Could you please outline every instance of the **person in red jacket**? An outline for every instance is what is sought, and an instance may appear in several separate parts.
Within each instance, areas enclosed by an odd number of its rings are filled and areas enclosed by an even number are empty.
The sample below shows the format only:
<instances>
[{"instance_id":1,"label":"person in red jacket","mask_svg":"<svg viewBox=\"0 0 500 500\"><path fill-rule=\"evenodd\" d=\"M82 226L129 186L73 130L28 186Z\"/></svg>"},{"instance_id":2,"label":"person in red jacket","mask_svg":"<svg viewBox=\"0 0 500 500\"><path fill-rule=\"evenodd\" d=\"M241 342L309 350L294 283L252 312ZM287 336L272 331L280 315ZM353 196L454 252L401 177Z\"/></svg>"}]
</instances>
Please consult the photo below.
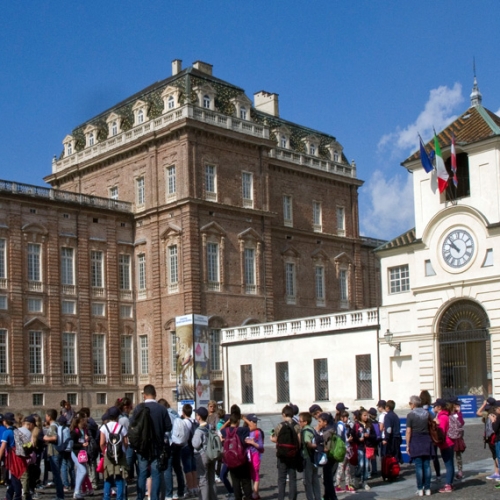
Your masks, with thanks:
<instances>
[{"instance_id":1,"label":"person in red jacket","mask_svg":"<svg viewBox=\"0 0 500 500\"><path fill-rule=\"evenodd\" d=\"M438 398L434 403L434 411L436 415L435 420L438 426L443 432L445 436L445 443L437 445L441 449L441 454L446 470L446 484L438 491L441 493L451 493L453 490L453 482L455 473L454 466L454 441L448 436L450 412L452 411L452 405L448 403L442 398Z\"/></svg>"}]
</instances>

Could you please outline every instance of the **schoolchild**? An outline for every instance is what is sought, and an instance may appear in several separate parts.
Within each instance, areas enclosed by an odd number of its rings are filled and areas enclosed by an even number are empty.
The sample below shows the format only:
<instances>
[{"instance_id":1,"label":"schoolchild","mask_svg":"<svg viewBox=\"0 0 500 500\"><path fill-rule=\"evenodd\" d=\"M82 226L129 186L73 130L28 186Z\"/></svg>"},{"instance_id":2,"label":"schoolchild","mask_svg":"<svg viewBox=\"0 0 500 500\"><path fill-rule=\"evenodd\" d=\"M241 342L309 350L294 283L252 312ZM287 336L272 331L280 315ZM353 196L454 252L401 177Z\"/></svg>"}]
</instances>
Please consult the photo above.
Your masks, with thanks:
<instances>
[{"instance_id":1,"label":"schoolchild","mask_svg":"<svg viewBox=\"0 0 500 500\"><path fill-rule=\"evenodd\" d=\"M427 410L431 418L434 420L435 416L432 405L432 399L430 393L426 390L422 390L419 396L421 400L421 404L423 409ZM433 452L432 461L436 476L436 481L438 484L441 480L441 468L439 459L437 451L437 445L433 444ZM498 477L500 478L500 474Z\"/></svg>"},{"instance_id":2,"label":"schoolchild","mask_svg":"<svg viewBox=\"0 0 500 500\"><path fill-rule=\"evenodd\" d=\"M491 452L494 466L494 472L485 479L494 480L500 479L500 474L496 458L495 441L496 437L493 428L492 421L489 417L490 414L495 413L496 401L493 397L486 399L477 411L476 416L481 417L484 425L484 431L483 438L485 445L487 444Z\"/></svg>"},{"instance_id":3,"label":"schoolchild","mask_svg":"<svg viewBox=\"0 0 500 500\"><path fill-rule=\"evenodd\" d=\"M350 432L349 422L349 413L345 410L340 413L340 419L337 423L337 436L341 438L346 445L346 454L343 462L338 464L336 475L336 487L335 489L337 493L354 493L355 491L352 480L352 467L348 457L352 455L351 444L353 438ZM341 488L342 481L345 481L345 489Z\"/></svg>"},{"instance_id":4,"label":"schoolchild","mask_svg":"<svg viewBox=\"0 0 500 500\"><path fill-rule=\"evenodd\" d=\"M304 486L307 500L321 500L321 490L318 469L314 463L314 457L316 449L316 433L311 425L312 417L309 412L303 412L299 414L299 424L301 428L301 436L302 456L304 460L304 469L303 473L304 481Z\"/></svg>"},{"instance_id":5,"label":"schoolchild","mask_svg":"<svg viewBox=\"0 0 500 500\"><path fill-rule=\"evenodd\" d=\"M367 458L366 455L366 448L369 443L371 428L371 421L368 414L368 411L363 409L359 412L358 433L358 463L357 476L360 482L360 487L369 490L370 488L366 481L367 481L369 475Z\"/></svg>"},{"instance_id":6,"label":"schoolchild","mask_svg":"<svg viewBox=\"0 0 500 500\"><path fill-rule=\"evenodd\" d=\"M457 468L455 478L459 480L463 479L463 466L462 453L465 451L466 447L464 439L464 427L465 423L461 411L461 403L457 398L449 400L450 406L450 420L449 418L450 427L448 432L449 436L454 442L454 449Z\"/></svg>"},{"instance_id":7,"label":"schoolchild","mask_svg":"<svg viewBox=\"0 0 500 500\"><path fill-rule=\"evenodd\" d=\"M249 414L242 419L248 427L250 432L248 437L245 439L245 443L248 445L247 454L250 467L251 478L253 485L253 491L252 498L256 500L260 499L259 491L260 475L261 456L264 451L264 436L262 430L258 428L258 422L260 419L254 414Z\"/></svg>"},{"instance_id":8,"label":"schoolchild","mask_svg":"<svg viewBox=\"0 0 500 500\"><path fill-rule=\"evenodd\" d=\"M365 443L367 448L367 457L369 469L369 478L374 476L378 473L377 464L378 448L381 441L381 433L379 423L377 417L377 410L374 408L370 408L368 411L368 416L371 424L370 435L367 439Z\"/></svg>"},{"instance_id":9,"label":"schoolchild","mask_svg":"<svg viewBox=\"0 0 500 500\"><path fill-rule=\"evenodd\" d=\"M331 425L332 417L329 413L323 412L318 417L318 422L316 428L317 436L317 455L321 456L324 448L331 438L335 433L335 427ZM323 466L323 470L324 500L336 500L337 496L335 490L333 472L333 462L327 459Z\"/></svg>"},{"instance_id":10,"label":"schoolchild","mask_svg":"<svg viewBox=\"0 0 500 500\"><path fill-rule=\"evenodd\" d=\"M449 405L443 398L438 398L433 405L436 415L435 419L436 423L441 429L445 437L445 443L437 445L441 449L441 454L446 470L446 482L443 488L438 491L444 493L449 493L453 491L454 469L454 444L452 440L448 435L450 412L452 405Z\"/></svg>"}]
</instances>

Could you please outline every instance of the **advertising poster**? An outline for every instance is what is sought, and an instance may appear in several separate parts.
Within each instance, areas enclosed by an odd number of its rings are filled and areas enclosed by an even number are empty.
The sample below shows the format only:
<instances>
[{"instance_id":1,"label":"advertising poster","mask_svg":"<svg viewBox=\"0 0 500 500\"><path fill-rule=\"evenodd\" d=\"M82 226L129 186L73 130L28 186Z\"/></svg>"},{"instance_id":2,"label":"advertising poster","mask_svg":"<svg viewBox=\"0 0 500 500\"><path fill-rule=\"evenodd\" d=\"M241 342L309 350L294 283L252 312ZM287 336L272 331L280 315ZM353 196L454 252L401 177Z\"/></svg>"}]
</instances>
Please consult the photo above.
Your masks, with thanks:
<instances>
[{"instance_id":1,"label":"advertising poster","mask_svg":"<svg viewBox=\"0 0 500 500\"><path fill-rule=\"evenodd\" d=\"M210 376L209 353L208 324L208 317L199 315L193 315L194 333L194 374L195 380L194 384L196 407L203 406L207 406L210 399Z\"/></svg>"},{"instance_id":2,"label":"advertising poster","mask_svg":"<svg viewBox=\"0 0 500 500\"><path fill-rule=\"evenodd\" d=\"M193 315L176 316L176 340L175 338L177 358L176 375L177 397L178 401L185 400L195 400L194 361L193 338Z\"/></svg>"}]
</instances>

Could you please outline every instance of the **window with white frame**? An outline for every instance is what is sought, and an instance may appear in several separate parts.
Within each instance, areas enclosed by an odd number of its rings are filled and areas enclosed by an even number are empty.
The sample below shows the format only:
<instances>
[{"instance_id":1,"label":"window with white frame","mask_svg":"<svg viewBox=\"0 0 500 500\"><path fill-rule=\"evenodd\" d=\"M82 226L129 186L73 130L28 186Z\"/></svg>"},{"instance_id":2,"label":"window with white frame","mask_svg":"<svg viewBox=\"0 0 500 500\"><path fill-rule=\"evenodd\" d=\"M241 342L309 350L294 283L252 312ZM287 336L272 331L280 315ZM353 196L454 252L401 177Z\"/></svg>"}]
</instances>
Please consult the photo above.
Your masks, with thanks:
<instances>
[{"instance_id":1,"label":"window with white frame","mask_svg":"<svg viewBox=\"0 0 500 500\"><path fill-rule=\"evenodd\" d=\"M340 269L339 272L339 280L340 294L340 298L341 302L345 303L348 302L348 273L346 269Z\"/></svg>"},{"instance_id":2,"label":"window with white frame","mask_svg":"<svg viewBox=\"0 0 500 500\"><path fill-rule=\"evenodd\" d=\"M28 298L27 302L28 306L28 312L31 313L39 313L43 312L43 302L41 298Z\"/></svg>"},{"instance_id":3,"label":"window with white frame","mask_svg":"<svg viewBox=\"0 0 500 500\"><path fill-rule=\"evenodd\" d=\"M313 156L317 155L316 154L316 145L314 144L310 144L309 149L309 154Z\"/></svg>"},{"instance_id":4,"label":"window with white frame","mask_svg":"<svg viewBox=\"0 0 500 500\"><path fill-rule=\"evenodd\" d=\"M91 286L94 288L104 288L104 270L103 268L104 264L103 251L91 251Z\"/></svg>"},{"instance_id":5,"label":"window with white frame","mask_svg":"<svg viewBox=\"0 0 500 500\"><path fill-rule=\"evenodd\" d=\"M253 174L248 172L242 172L242 190L243 206L249 208L253 208Z\"/></svg>"},{"instance_id":6,"label":"window with white frame","mask_svg":"<svg viewBox=\"0 0 500 500\"><path fill-rule=\"evenodd\" d=\"M210 109L211 100L209 95L204 95L203 98L203 107L209 109Z\"/></svg>"},{"instance_id":7,"label":"window with white frame","mask_svg":"<svg viewBox=\"0 0 500 500\"><path fill-rule=\"evenodd\" d=\"M88 142L89 146L93 146L95 143L95 137L93 132L90 132L88 137Z\"/></svg>"},{"instance_id":8,"label":"window with white frame","mask_svg":"<svg viewBox=\"0 0 500 500\"><path fill-rule=\"evenodd\" d=\"M220 353L221 345L221 329L211 329L210 342L210 370L215 371L221 370L221 357Z\"/></svg>"},{"instance_id":9,"label":"window with white frame","mask_svg":"<svg viewBox=\"0 0 500 500\"><path fill-rule=\"evenodd\" d=\"M6 295L0 295L0 310L7 310L8 308L8 299Z\"/></svg>"},{"instance_id":10,"label":"window with white frame","mask_svg":"<svg viewBox=\"0 0 500 500\"><path fill-rule=\"evenodd\" d=\"M33 393L32 396L32 405L35 406L44 406L44 394L42 393Z\"/></svg>"},{"instance_id":11,"label":"window with white frame","mask_svg":"<svg viewBox=\"0 0 500 500\"><path fill-rule=\"evenodd\" d=\"M286 136L284 135L282 135L280 139L280 144L281 148L287 149L288 140Z\"/></svg>"},{"instance_id":12,"label":"window with white frame","mask_svg":"<svg viewBox=\"0 0 500 500\"><path fill-rule=\"evenodd\" d=\"M120 318L123 319L129 319L133 317L133 310L132 305L120 305Z\"/></svg>"},{"instance_id":13,"label":"window with white frame","mask_svg":"<svg viewBox=\"0 0 500 500\"><path fill-rule=\"evenodd\" d=\"M179 278L178 271L178 245L170 245L167 249L167 253L168 277L168 283L169 291L172 292L178 291Z\"/></svg>"},{"instance_id":14,"label":"window with white frame","mask_svg":"<svg viewBox=\"0 0 500 500\"><path fill-rule=\"evenodd\" d=\"M41 277L41 244L28 243L28 280L31 281L38 282L42 281Z\"/></svg>"},{"instance_id":15,"label":"window with white frame","mask_svg":"<svg viewBox=\"0 0 500 500\"><path fill-rule=\"evenodd\" d=\"M209 289L218 291L220 287L220 279L219 256L219 243L208 242L206 248L207 256L207 278Z\"/></svg>"},{"instance_id":16,"label":"window with white frame","mask_svg":"<svg viewBox=\"0 0 500 500\"><path fill-rule=\"evenodd\" d=\"M334 151L333 157L333 161L336 162L340 161L339 160L339 153L336 151Z\"/></svg>"},{"instance_id":17,"label":"window with white frame","mask_svg":"<svg viewBox=\"0 0 500 500\"><path fill-rule=\"evenodd\" d=\"M205 190L207 199L216 200L217 190L217 184L216 167L213 165L205 165Z\"/></svg>"},{"instance_id":18,"label":"window with white frame","mask_svg":"<svg viewBox=\"0 0 500 500\"><path fill-rule=\"evenodd\" d=\"M76 314L76 302L71 300L63 300L62 303L62 313L72 315Z\"/></svg>"},{"instance_id":19,"label":"window with white frame","mask_svg":"<svg viewBox=\"0 0 500 500\"><path fill-rule=\"evenodd\" d=\"M317 232L321 232L322 230L322 206L320 202L314 201L313 202L312 206L313 210L313 230Z\"/></svg>"},{"instance_id":20,"label":"window with white frame","mask_svg":"<svg viewBox=\"0 0 500 500\"><path fill-rule=\"evenodd\" d=\"M106 375L106 364L105 341L105 334L93 334L92 341L92 350L93 372L94 375Z\"/></svg>"},{"instance_id":21,"label":"window with white frame","mask_svg":"<svg viewBox=\"0 0 500 500\"><path fill-rule=\"evenodd\" d=\"M176 167L173 165L166 168L167 180L167 201L174 199L175 199L176 195Z\"/></svg>"},{"instance_id":22,"label":"window with white frame","mask_svg":"<svg viewBox=\"0 0 500 500\"><path fill-rule=\"evenodd\" d=\"M285 262L285 284L287 303L295 303L296 295L296 268L295 263L289 262Z\"/></svg>"},{"instance_id":23,"label":"window with white frame","mask_svg":"<svg viewBox=\"0 0 500 500\"><path fill-rule=\"evenodd\" d=\"M111 199L116 200L117 200L119 196L118 187L116 186L114 186L110 188L109 193Z\"/></svg>"},{"instance_id":24,"label":"window with white frame","mask_svg":"<svg viewBox=\"0 0 500 500\"><path fill-rule=\"evenodd\" d=\"M410 290L409 265L403 265L397 267L389 268L389 286L391 294L399 293L408 291Z\"/></svg>"},{"instance_id":25,"label":"window with white frame","mask_svg":"<svg viewBox=\"0 0 500 500\"><path fill-rule=\"evenodd\" d=\"M322 358L320 359L314 359L314 370L315 392L315 401L329 401L328 374L328 362L327 358Z\"/></svg>"},{"instance_id":26,"label":"window with white frame","mask_svg":"<svg viewBox=\"0 0 500 500\"><path fill-rule=\"evenodd\" d=\"M251 294L256 294L256 267L255 248L244 248L244 278L245 292Z\"/></svg>"},{"instance_id":27,"label":"window with white frame","mask_svg":"<svg viewBox=\"0 0 500 500\"><path fill-rule=\"evenodd\" d=\"M133 337L130 335L121 335L121 371L122 375L129 375L133 374Z\"/></svg>"},{"instance_id":28,"label":"window with white frame","mask_svg":"<svg viewBox=\"0 0 500 500\"><path fill-rule=\"evenodd\" d=\"M68 144L67 142L66 149L66 155L68 156L72 154L73 153L73 149L72 144L70 141Z\"/></svg>"},{"instance_id":29,"label":"window with white frame","mask_svg":"<svg viewBox=\"0 0 500 500\"><path fill-rule=\"evenodd\" d=\"M74 262L74 248L62 247L61 250L61 285L75 285Z\"/></svg>"},{"instance_id":30,"label":"window with white frame","mask_svg":"<svg viewBox=\"0 0 500 500\"><path fill-rule=\"evenodd\" d=\"M105 304L103 303L93 302L91 305L92 316L102 317L105 316Z\"/></svg>"},{"instance_id":31,"label":"window with white frame","mask_svg":"<svg viewBox=\"0 0 500 500\"><path fill-rule=\"evenodd\" d=\"M111 127L111 134L112 136L116 136L118 133L118 125L117 121L113 121Z\"/></svg>"},{"instance_id":32,"label":"window with white frame","mask_svg":"<svg viewBox=\"0 0 500 500\"><path fill-rule=\"evenodd\" d=\"M140 335L139 338L139 371L140 375L149 375L149 356L148 339L147 335Z\"/></svg>"},{"instance_id":33,"label":"window with white frame","mask_svg":"<svg viewBox=\"0 0 500 500\"><path fill-rule=\"evenodd\" d=\"M119 254L119 289L122 291L127 291L131 290L131 256L127 254Z\"/></svg>"},{"instance_id":34,"label":"window with white frame","mask_svg":"<svg viewBox=\"0 0 500 500\"><path fill-rule=\"evenodd\" d=\"M67 393L66 395L66 399L69 404L73 406L76 406L78 403L77 393Z\"/></svg>"},{"instance_id":35,"label":"window with white frame","mask_svg":"<svg viewBox=\"0 0 500 500\"><path fill-rule=\"evenodd\" d=\"M168 109L173 109L175 106L175 100L173 96L170 96L167 101L168 105Z\"/></svg>"},{"instance_id":36,"label":"window with white frame","mask_svg":"<svg viewBox=\"0 0 500 500\"><path fill-rule=\"evenodd\" d=\"M0 329L0 374L7 374L8 372L8 333L6 329Z\"/></svg>"},{"instance_id":37,"label":"window with white frame","mask_svg":"<svg viewBox=\"0 0 500 500\"><path fill-rule=\"evenodd\" d=\"M63 368L63 375L72 375L77 373L76 368L76 333L63 333L62 344Z\"/></svg>"},{"instance_id":38,"label":"window with white frame","mask_svg":"<svg viewBox=\"0 0 500 500\"><path fill-rule=\"evenodd\" d=\"M96 403L99 405L107 405L107 393L96 393Z\"/></svg>"},{"instance_id":39,"label":"window with white frame","mask_svg":"<svg viewBox=\"0 0 500 500\"><path fill-rule=\"evenodd\" d=\"M7 277L7 269L6 240L4 239L0 239L0 279L6 279Z\"/></svg>"},{"instance_id":40,"label":"window with white frame","mask_svg":"<svg viewBox=\"0 0 500 500\"><path fill-rule=\"evenodd\" d=\"M139 109L137 113L137 124L142 124L144 121L144 110L140 109Z\"/></svg>"},{"instance_id":41,"label":"window with white frame","mask_svg":"<svg viewBox=\"0 0 500 500\"><path fill-rule=\"evenodd\" d=\"M315 268L315 285L316 299L317 305L324 305L325 301L325 268L321 265L317 265Z\"/></svg>"},{"instance_id":42,"label":"window with white frame","mask_svg":"<svg viewBox=\"0 0 500 500\"><path fill-rule=\"evenodd\" d=\"M29 373L34 375L39 374L43 374L43 333L40 331L29 331Z\"/></svg>"},{"instance_id":43,"label":"window with white frame","mask_svg":"<svg viewBox=\"0 0 500 500\"><path fill-rule=\"evenodd\" d=\"M293 224L293 219L292 200L292 196L288 195L284 195L283 198L283 209L284 225L287 226L291 227Z\"/></svg>"},{"instance_id":44,"label":"window with white frame","mask_svg":"<svg viewBox=\"0 0 500 500\"><path fill-rule=\"evenodd\" d=\"M337 207L336 213L337 217L337 234L341 236L345 236L345 211L344 207Z\"/></svg>"},{"instance_id":45,"label":"window with white frame","mask_svg":"<svg viewBox=\"0 0 500 500\"><path fill-rule=\"evenodd\" d=\"M146 177L142 176L136 179L136 197L137 205L142 207L145 203L145 178Z\"/></svg>"},{"instance_id":46,"label":"window with white frame","mask_svg":"<svg viewBox=\"0 0 500 500\"><path fill-rule=\"evenodd\" d=\"M240 109L240 117L242 120L246 120L247 118L247 111L245 107L243 106L241 106Z\"/></svg>"},{"instance_id":47,"label":"window with white frame","mask_svg":"<svg viewBox=\"0 0 500 500\"><path fill-rule=\"evenodd\" d=\"M139 295L145 294L146 290L146 258L145 254L138 254L138 272L137 276L138 278L138 287Z\"/></svg>"}]
</instances>

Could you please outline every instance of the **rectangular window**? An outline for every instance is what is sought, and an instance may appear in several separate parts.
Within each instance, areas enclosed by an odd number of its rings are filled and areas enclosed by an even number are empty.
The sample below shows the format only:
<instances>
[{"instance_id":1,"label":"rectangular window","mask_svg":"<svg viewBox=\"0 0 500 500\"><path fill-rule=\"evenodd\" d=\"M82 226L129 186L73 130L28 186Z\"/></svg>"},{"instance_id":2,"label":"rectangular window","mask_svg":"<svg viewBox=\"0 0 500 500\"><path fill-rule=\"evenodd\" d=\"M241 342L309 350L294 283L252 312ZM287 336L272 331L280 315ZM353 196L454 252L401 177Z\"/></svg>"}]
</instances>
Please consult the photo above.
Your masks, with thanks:
<instances>
[{"instance_id":1,"label":"rectangular window","mask_svg":"<svg viewBox=\"0 0 500 500\"><path fill-rule=\"evenodd\" d=\"M329 400L328 373L328 360L325 358L321 359L314 359L314 368L315 390L315 401L325 401Z\"/></svg>"},{"instance_id":2,"label":"rectangular window","mask_svg":"<svg viewBox=\"0 0 500 500\"><path fill-rule=\"evenodd\" d=\"M43 312L43 303L42 299L34 298L28 298L28 312L31 313L39 313Z\"/></svg>"},{"instance_id":3,"label":"rectangular window","mask_svg":"<svg viewBox=\"0 0 500 500\"><path fill-rule=\"evenodd\" d=\"M76 374L76 333L63 333L62 343L63 365L63 375L71 375Z\"/></svg>"},{"instance_id":4,"label":"rectangular window","mask_svg":"<svg viewBox=\"0 0 500 500\"><path fill-rule=\"evenodd\" d=\"M105 393L96 393L96 403L99 405L106 405L107 403L107 394Z\"/></svg>"},{"instance_id":5,"label":"rectangular window","mask_svg":"<svg viewBox=\"0 0 500 500\"><path fill-rule=\"evenodd\" d=\"M371 357L370 353L365 355L356 355L356 366L357 388L357 399L372 399L372 384L371 361Z\"/></svg>"},{"instance_id":6,"label":"rectangular window","mask_svg":"<svg viewBox=\"0 0 500 500\"><path fill-rule=\"evenodd\" d=\"M148 338L145 334L139 337L139 371L140 375L149 375L149 357Z\"/></svg>"},{"instance_id":7,"label":"rectangular window","mask_svg":"<svg viewBox=\"0 0 500 500\"><path fill-rule=\"evenodd\" d=\"M111 199L116 200L117 200L119 195L118 191L118 187L116 186L112 186L109 191L110 197Z\"/></svg>"},{"instance_id":8,"label":"rectangular window","mask_svg":"<svg viewBox=\"0 0 500 500\"><path fill-rule=\"evenodd\" d=\"M341 236L345 236L345 211L344 207L337 207L336 213L337 215L337 234Z\"/></svg>"},{"instance_id":9,"label":"rectangular window","mask_svg":"<svg viewBox=\"0 0 500 500\"><path fill-rule=\"evenodd\" d=\"M345 302L344 303L348 302L348 287L347 270L341 269L339 272L340 297L341 302Z\"/></svg>"},{"instance_id":10,"label":"rectangular window","mask_svg":"<svg viewBox=\"0 0 500 500\"><path fill-rule=\"evenodd\" d=\"M67 397L66 398L67 402L74 406L78 404L77 399L77 393L67 393Z\"/></svg>"},{"instance_id":11,"label":"rectangular window","mask_svg":"<svg viewBox=\"0 0 500 500\"><path fill-rule=\"evenodd\" d=\"M176 342L177 342L176 332L174 330L171 334L171 373L176 373L177 369L177 346Z\"/></svg>"},{"instance_id":12,"label":"rectangular window","mask_svg":"<svg viewBox=\"0 0 500 500\"><path fill-rule=\"evenodd\" d=\"M75 285L74 266L74 248L67 248L63 247L61 250L61 285Z\"/></svg>"},{"instance_id":13,"label":"rectangular window","mask_svg":"<svg viewBox=\"0 0 500 500\"><path fill-rule=\"evenodd\" d=\"M216 243L212 243L208 242L207 245L207 277L210 290L219 290L220 283L219 274L219 245Z\"/></svg>"},{"instance_id":14,"label":"rectangular window","mask_svg":"<svg viewBox=\"0 0 500 500\"><path fill-rule=\"evenodd\" d=\"M253 208L253 174L248 172L242 172L242 190L243 206L249 208Z\"/></svg>"},{"instance_id":15,"label":"rectangular window","mask_svg":"<svg viewBox=\"0 0 500 500\"><path fill-rule=\"evenodd\" d=\"M321 232L322 230L322 207L320 202L313 201L313 230L317 232Z\"/></svg>"},{"instance_id":16,"label":"rectangular window","mask_svg":"<svg viewBox=\"0 0 500 500\"><path fill-rule=\"evenodd\" d=\"M399 267L389 268L389 286L391 294L405 292L410 290L409 271L409 265L404 265Z\"/></svg>"},{"instance_id":17,"label":"rectangular window","mask_svg":"<svg viewBox=\"0 0 500 500\"><path fill-rule=\"evenodd\" d=\"M8 308L8 300L7 296L3 295L0 295L0 310L7 310Z\"/></svg>"},{"instance_id":18,"label":"rectangular window","mask_svg":"<svg viewBox=\"0 0 500 500\"><path fill-rule=\"evenodd\" d=\"M124 394L125 398L128 398L133 404L135 401L135 394L131 392L125 392Z\"/></svg>"},{"instance_id":19,"label":"rectangular window","mask_svg":"<svg viewBox=\"0 0 500 500\"><path fill-rule=\"evenodd\" d=\"M277 362L276 365L276 379L277 401L279 403L290 402L289 381L289 375L288 362Z\"/></svg>"},{"instance_id":20,"label":"rectangular window","mask_svg":"<svg viewBox=\"0 0 500 500\"><path fill-rule=\"evenodd\" d=\"M288 195L284 195L283 198L283 207L284 225L287 226L291 227L293 224L293 218L292 201L292 197Z\"/></svg>"},{"instance_id":21,"label":"rectangular window","mask_svg":"<svg viewBox=\"0 0 500 500\"><path fill-rule=\"evenodd\" d=\"M69 314L73 315L76 314L76 303L75 301L71 301L63 300L62 303L62 314Z\"/></svg>"},{"instance_id":22,"label":"rectangular window","mask_svg":"<svg viewBox=\"0 0 500 500\"><path fill-rule=\"evenodd\" d=\"M36 394L32 394L32 402L33 406L43 406L44 404L44 394L42 393L34 393Z\"/></svg>"},{"instance_id":23,"label":"rectangular window","mask_svg":"<svg viewBox=\"0 0 500 500\"><path fill-rule=\"evenodd\" d=\"M43 374L43 335L41 331L29 331L29 374Z\"/></svg>"},{"instance_id":24,"label":"rectangular window","mask_svg":"<svg viewBox=\"0 0 500 500\"><path fill-rule=\"evenodd\" d=\"M137 205L142 207L145 203L145 179L144 177L140 177L136 179L136 195Z\"/></svg>"},{"instance_id":25,"label":"rectangular window","mask_svg":"<svg viewBox=\"0 0 500 500\"><path fill-rule=\"evenodd\" d=\"M0 407L4 407L9 406L9 401L8 394L0 394Z\"/></svg>"},{"instance_id":26,"label":"rectangular window","mask_svg":"<svg viewBox=\"0 0 500 500\"><path fill-rule=\"evenodd\" d=\"M295 263L285 263L285 275L286 295L288 299L295 299Z\"/></svg>"},{"instance_id":27,"label":"rectangular window","mask_svg":"<svg viewBox=\"0 0 500 500\"><path fill-rule=\"evenodd\" d=\"M91 251L91 286L95 288L103 288L104 286L103 258L103 252L99 251Z\"/></svg>"},{"instance_id":28,"label":"rectangular window","mask_svg":"<svg viewBox=\"0 0 500 500\"><path fill-rule=\"evenodd\" d=\"M216 371L221 370L220 349L220 341L221 333L220 329L211 329L210 346L210 369Z\"/></svg>"},{"instance_id":29,"label":"rectangular window","mask_svg":"<svg viewBox=\"0 0 500 500\"><path fill-rule=\"evenodd\" d=\"M325 271L323 266L315 266L315 286L316 298L317 302L324 304L325 298Z\"/></svg>"},{"instance_id":30,"label":"rectangular window","mask_svg":"<svg viewBox=\"0 0 500 500\"><path fill-rule=\"evenodd\" d=\"M0 279L4 279L7 278L7 274L6 255L6 240L4 239L0 239Z\"/></svg>"},{"instance_id":31,"label":"rectangular window","mask_svg":"<svg viewBox=\"0 0 500 500\"><path fill-rule=\"evenodd\" d=\"M105 316L105 304L103 303L93 303L91 304L92 316Z\"/></svg>"},{"instance_id":32,"label":"rectangular window","mask_svg":"<svg viewBox=\"0 0 500 500\"><path fill-rule=\"evenodd\" d=\"M245 291L252 294L256 293L255 264L255 250L252 248L244 248L244 279Z\"/></svg>"},{"instance_id":33,"label":"rectangular window","mask_svg":"<svg viewBox=\"0 0 500 500\"><path fill-rule=\"evenodd\" d=\"M207 199L210 199L216 202L217 184L216 171L216 167L212 165L205 165L205 188Z\"/></svg>"},{"instance_id":34,"label":"rectangular window","mask_svg":"<svg viewBox=\"0 0 500 500\"><path fill-rule=\"evenodd\" d=\"M178 290L178 250L177 245L172 245L168 247L168 279L169 291L173 292Z\"/></svg>"},{"instance_id":35,"label":"rectangular window","mask_svg":"<svg viewBox=\"0 0 500 500\"><path fill-rule=\"evenodd\" d=\"M128 335L121 335L121 373L124 375L129 375L133 374L133 359L132 344L133 340L132 336Z\"/></svg>"},{"instance_id":36,"label":"rectangular window","mask_svg":"<svg viewBox=\"0 0 500 500\"><path fill-rule=\"evenodd\" d=\"M130 264L131 260L131 256L127 254L119 254L119 284L120 290L127 290L125 291L131 290L131 266Z\"/></svg>"},{"instance_id":37,"label":"rectangular window","mask_svg":"<svg viewBox=\"0 0 500 500\"><path fill-rule=\"evenodd\" d=\"M41 278L41 245L37 244L28 244L28 280L38 282L42 281Z\"/></svg>"},{"instance_id":38,"label":"rectangular window","mask_svg":"<svg viewBox=\"0 0 500 500\"><path fill-rule=\"evenodd\" d=\"M139 294L144 293L146 290L146 261L145 254L142 254L138 255L138 288Z\"/></svg>"},{"instance_id":39,"label":"rectangular window","mask_svg":"<svg viewBox=\"0 0 500 500\"><path fill-rule=\"evenodd\" d=\"M0 329L0 374L7 374L8 370L8 355L7 334L7 329Z\"/></svg>"},{"instance_id":40,"label":"rectangular window","mask_svg":"<svg viewBox=\"0 0 500 500\"><path fill-rule=\"evenodd\" d=\"M133 314L133 310L131 305L120 305L120 318L125 319L127 319L132 318Z\"/></svg>"},{"instance_id":41,"label":"rectangular window","mask_svg":"<svg viewBox=\"0 0 500 500\"><path fill-rule=\"evenodd\" d=\"M106 373L105 345L105 335L101 334L93 334L92 343L93 352L92 350L93 362L93 375L105 375Z\"/></svg>"},{"instance_id":42,"label":"rectangular window","mask_svg":"<svg viewBox=\"0 0 500 500\"><path fill-rule=\"evenodd\" d=\"M254 404L253 389L253 384L252 365L241 365L241 381L242 403L245 404Z\"/></svg>"},{"instance_id":43,"label":"rectangular window","mask_svg":"<svg viewBox=\"0 0 500 500\"><path fill-rule=\"evenodd\" d=\"M176 167L174 166L170 166L166 168L167 176L167 200L174 198L175 198L176 192Z\"/></svg>"}]
</instances>

